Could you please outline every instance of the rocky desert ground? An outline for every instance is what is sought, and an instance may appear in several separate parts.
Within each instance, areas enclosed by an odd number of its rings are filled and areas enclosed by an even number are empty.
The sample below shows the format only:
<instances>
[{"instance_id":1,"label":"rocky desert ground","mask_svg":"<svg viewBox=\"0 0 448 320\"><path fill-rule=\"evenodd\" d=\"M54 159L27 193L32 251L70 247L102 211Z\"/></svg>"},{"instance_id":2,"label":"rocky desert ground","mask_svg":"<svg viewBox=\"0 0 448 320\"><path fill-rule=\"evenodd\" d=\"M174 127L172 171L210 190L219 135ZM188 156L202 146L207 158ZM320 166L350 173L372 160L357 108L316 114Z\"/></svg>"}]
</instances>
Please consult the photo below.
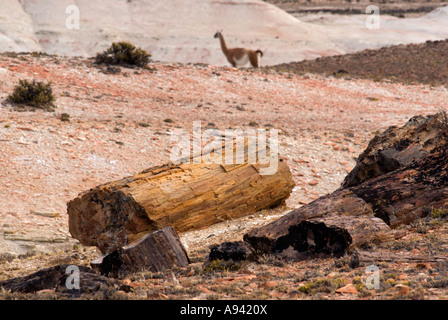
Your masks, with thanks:
<instances>
[{"instance_id":1,"label":"rocky desert ground","mask_svg":"<svg viewBox=\"0 0 448 320\"><path fill-rule=\"evenodd\" d=\"M0 299L173 299L214 300L237 299L257 300L360 299L447 299L447 263L424 263L382 262L379 266L381 280L379 289L367 289L365 284L368 276L365 266L352 268L348 258L320 257L290 262L267 256L246 265L205 267L204 262L211 245L238 240L249 230L267 223L338 188L347 174L353 169L356 159L374 136L391 126L401 126L414 116L433 114L446 108L447 95L444 63L446 41L429 41L423 44L364 51L352 55L329 57L311 61L288 63L256 69L237 69L217 64L151 61L147 68L109 68L97 65L89 57L56 55L39 52L3 52L0 57L1 86L0 147L2 205L0 211L0 281L27 275L42 269L60 265L89 266L90 261L101 254L95 248L83 246L70 236L67 225L66 203L82 192L105 182L134 174L152 166L168 163L173 142L169 139L176 128L191 130L194 121L201 121L203 126L222 130L229 128L269 127L279 129L280 153L287 161L296 184L285 206L259 212L241 219L225 221L206 229L179 234L192 262L190 266L161 273L143 272L122 277L117 285L75 295L50 288L27 294L1 290ZM448 247L446 217L429 217L399 228L401 236L392 243L373 245L370 250L400 253L446 255ZM56 99L54 112L18 108L5 101L20 79L51 81ZM366 62L373 60L369 73L362 68ZM215 48L209 55L221 57L222 53Z\"/></svg>"}]
</instances>

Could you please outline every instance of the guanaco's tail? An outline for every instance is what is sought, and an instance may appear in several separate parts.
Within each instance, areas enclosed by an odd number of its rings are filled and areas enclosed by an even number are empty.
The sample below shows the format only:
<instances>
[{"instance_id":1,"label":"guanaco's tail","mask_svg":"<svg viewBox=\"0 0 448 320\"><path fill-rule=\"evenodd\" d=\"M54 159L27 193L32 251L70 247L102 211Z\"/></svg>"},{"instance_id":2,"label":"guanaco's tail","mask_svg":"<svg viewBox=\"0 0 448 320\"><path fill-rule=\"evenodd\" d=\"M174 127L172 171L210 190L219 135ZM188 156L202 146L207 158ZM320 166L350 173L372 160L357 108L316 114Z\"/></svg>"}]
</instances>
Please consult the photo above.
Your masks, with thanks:
<instances>
[{"instance_id":1,"label":"guanaco's tail","mask_svg":"<svg viewBox=\"0 0 448 320\"><path fill-rule=\"evenodd\" d=\"M263 52L261 50L257 50L254 52L260 54L260 57L263 57Z\"/></svg>"}]
</instances>

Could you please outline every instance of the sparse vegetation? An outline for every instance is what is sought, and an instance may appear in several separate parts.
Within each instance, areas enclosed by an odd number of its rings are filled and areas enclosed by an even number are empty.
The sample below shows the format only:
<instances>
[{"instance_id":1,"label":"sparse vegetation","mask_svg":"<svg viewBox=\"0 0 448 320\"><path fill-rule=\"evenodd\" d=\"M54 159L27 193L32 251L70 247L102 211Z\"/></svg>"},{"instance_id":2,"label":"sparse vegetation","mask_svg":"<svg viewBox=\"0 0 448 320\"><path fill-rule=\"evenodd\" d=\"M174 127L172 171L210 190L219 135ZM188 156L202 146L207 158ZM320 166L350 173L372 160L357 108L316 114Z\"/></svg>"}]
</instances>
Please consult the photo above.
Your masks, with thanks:
<instances>
[{"instance_id":1,"label":"sparse vegetation","mask_svg":"<svg viewBox=\"0 0 448 320\"><path fill-rule=\"evenodd\" d=\"M64 122L69 122L70 120L70 115L67 113L62 113L60 117L60 120Z\"/></svg>"},{"instance_id":2,"label":"sparse vegetation","mask_svg":"<svg viewBox=\"0 0 448 320\"><path fill-rule=\"evenodd\" d=\"M55 107L53 103L55 99L52 92L51 83L39 82L35 80L31 81L27 80L19 80L19 84L15 87L13 93L7 97L7 101L13 104L21 107L25 107L27 106L35 108L44 109L49 111L53 111Z\"/></svg>"},{"instance_id":3,"label":"sparse vegetation","mask_svg":"<svg viewBox=\"0 0 448 320\"><path fill-rule=\"evenodd\" d=\"M249 126L255 127L258 126L258 123L254 121L251 121L249 124Z\"/></svg>"},{"instance_id":4,"label":"sparse vegetation","mask_svg":"<svg viewBox=\"0 0 448 320\"><path fill-rule=\"evenodd\" d=\"M5 172L10 172L16 182L32 185L32 192L22 189L28 195L37 194L37 187L55 171L49 171L55 168L70 179L69 171L79 175L81 171L86 174L74 180L75 187L84 186L98 180L101 173L109 177L132 169L131 162L138 160L137 166L141 165L142 161L155 161L161 159L155 157L148 160L148 156L165 149L169 135L165 133L171 127L182 127L190 118L187 108L180 118L173 115L178 104L171 102L188 100L185 105L198 107L192 109L195 119L201 111L221 112L222 97L217 99L207 96L202 97L200 103L196 102L197 92L182 93L179 98L177 92L171 92L173 85L165 83L163 76L183 72L182 67L160 64L160 74L152 76L154 87L160 85L155 94L145 101L151 104L154 97L157 108L150 112L143 108L132 114L135 106L140 106L147 97L145 88L145 94L133 94L133 79L142 74L141 80L145 80L150 68L130 70L111 65L103 65L100 70L109 74L107 78L115 83L122 82L119 87L112 85L103 86L95 77L98 73L96 69L85 78L93 81L74 81L75 72L69 73L70 77L63 84L61 77L57 77L58 91L69 90L61 94L70 99L61 99L64 103L64 111L69 112L76 119L69 123L59 121L71 121L70 114L58 112L40 122L39 115L35 114L30 118L25 114L17 115L14 111L0 119L3 134L0 140L6 151L13 146L12 152L5 152ZM61 292L50 286L46 289L28 293L11 292L0 287L0 299L123 299L205 299L212 300L231 299L280 300L299 299L393 299L397 298L412 299L433 299L446 298L448 294L448 262L438 263L410 263L375 261L371 263L379 267L381 276L380 289L367 289L367 277L371 274L366 272L367 263L358 262L354 267L350 255L336 258L323 256L314 256L301 260L286 259L283 255L265 254L257 257L256 261L236 263L231 261L216 260L206 265L204 261L210 251L208 244L237 239L257 224L276 218L270 210L267 215L251 216L244 220L232 220L223 224L217 229L204 230L192 236L181 234L182 240L186 245L191 262L188 267L177 267L165 272L153 272L142 270L134 274L121 274L118 281L129 286L132 291L122 291L115 287L100 286L80 297ZM255 127L279 127L287 134L282 134L280 143L287 142L292 145L285 144L285 154L291 157L291 172L298 183L299 195L304 195L300 189L306 190L306 195L318 196L327 189L322 186L330 180L323 179L316 190L303 184L304 175L331 173L334 167L332 158L321 152L311 153L315 149L299 148L305 144L294 144L300 138L307 143L320 143L340 139L339 130L346 130L346 126L335 130L326 126L321 127L331 131L322 134L322 129L317 130L302 128L296 134L280 119L266 119L257 113L258 123L251 120L251 114L257 112L260 105L270 106L270 98L257 94L256 82L249 72L244 71L244 80L250 80L247 87L253 88L254 104L244 103L253 99L245 94L226 101L229 118L236 113L242 116L235 121L226 124L227 117L202 117L208 127L231 128L237 125ZM446 255L448 251L448 208L432 208L429 204L424 211L426 216L416 219L414 223L403 225L394 230L395 240L384 243L366 244L355 249L361 251L372 251L378 249L390 254L424 256ZM0 254L0 282L11 278L24 276L39 269L57 264L72 264L89 266L89 262L99 256L99 251L93 248L86 249L80 244L73 244L73 250L51 251L47 254L15 256L9 254ZM371 133L380 135L382 131L373 129L373 124L368 124L360 134L357 127L353 127L354 135L339 140L343 151L347 150L346 146L352 146L355 150L338 154L338 160L354 160ZM45 62L50 60L39 53L24 55L14 53L15 60L4 59L11 64L11 71L17 63L34 61L40 65L39 69L32 70L42 75L41 68L49 68L49 78L57 68ZM32 170L22 170L31 180L18 175L20 166L32 167L28 163L35 160L55 161L55 165L48 165L43 175L31 175ZM100 156L102 150L120 150L115 155L118 164L110 167L116 169L116 173L98 166L103 161L95 156L97 151ZM357 99L364 105L373 105L386 101L382 98L367 97L363 94L357 94ZM70 70L63 58L58 58L61 68L67 67L67 70L84 72L90 65L80 66L77 61L68 60L76 69ZM200 84L211 90L215 89L209 79L209 65L203 65L201 70L205 75ZM16 236L24 230L12 225L6 229L6 220L3 227L6 236ZM272 103L272 109L287 115L289 104L296 103L284 98L284 112L277 103ZM341 293L335 291L347 284L352 284L359 293ZM48 160L39 154L31 159L22 150L31 154L34 150L43 149L50 158ZM144 147L137 141L146 141L152 136L157 140L151 149ZM226 77L229 73L224 69L219 73L214 71L211 73L221 77L220 81L226 85ZM85 167L80 166L78 160L87 159L82 155L87 150L92 152ZM352 78L352 73L341 69L335 76ZM309 115L314 117L316 112L320 112L320 104L309 108ZM64 197L71 192L71 186L67 185L60 190L60 195ZM304 104L297 105L297 110L306 112L310 100L306 100ZM409 286L409 290L405 295L398 292L397 285ZM51 199L59 197L59 190L48 189ZM59 144L54 149L46 148L48 141L55 141ZM11 73L14 80L20 78L21 68ZM4 184L7 189L14 187L10 179L6 179ZM441 124L448 129L448 121L445 114ZM49 226L53 226L51 218L46 217L44 222ZM349 200L355 194L349 191L344 198ZM310 77L295 78L290 74L287 79L302 80ZM127 163L119 159L129 159L129 155L136 158ZM130 153L120 146L125 144L132 149ZM343 115L350 116L351 109L346 108ZM15 168L6 166L14 161L18 164ZM409 95L402 94L402 100L408 100ZM374 118L367 117L362 120L367 122ZM145 137L141 140L133 140L133 137ZM233 228L233 223L238 223L238 229ZM231 86L239 84L236 78ZM100 80L105 78L105 74L100 74ZM152 120L144 120L141 116L150 118ZM42 234L49 231L41 229ZM330 108L333 104L329 104L325 108ZM230 71L232 75L238 71ZM269 100L262 103L263 98ZM266 121L276 121L271 124ZM63 109L60 103L59 110ZM133 146L142 146L137 149ZM187 71L191 71L189 65ZM39 168L44 166L33 166Z\"/></svg>"},{"instance_id":5,"label":"sparse vegetation","mask_svg":"<svg viewBox=\"0 0 448 320\"><path fill-rule=\"evenodd\" d=\"M340 257L342 258L335 258L334 261L334 267L337 268L345 268L349 265L350 259L349 259L345 257Z\"/></svg>"},{"instance_id":6,"label":"sparse vegetation","mask_svg":"<svg viewBox=\"0 0 448 320\"><path fill-rule=\"evenodd\" d=\"M443 219L447 217L448 217L448 210L444 208L432 208L431 216L432 218Z\"/></svg>"},{"instance_id":7,"label":"sparse vegetation","mask_svg":"<svg viewBox=\"0 0 448 320\"><path fill-rule=\"evenodd\" d=\"M99 64L114 65L121 65L127 67L146 67L149 62L151 55L144 50L136 47L132 44L128 42L116 42L118 43L113 43L111 47L105 51L96 55L95 62Z\"/></svg>"},{"instance_id":8,"label":"sparse vegetation","mask_svg":"<svg viewBox=\"0 0 448 320\"><path fill-rule=\"evenodd\" d=\"M224 260L218 259L212 261L206 266L204 267L203 272L204 273L210 273L220 271L236 271L240 269L241 265L236 263L231 260Z\"/></svg>"},{"instance_id":9,"label":"sparse vegetation","mask_svg":"<svg viewBox=\"0 0 448 320\"><path fill-rule=\"evenodd\" d=\"M345 280L343 279L337 278L333 279L323 278L322 279L318 279L311 282L309 282L299 287L298 290L299 291L303 293L309 294L322 293L333 293L339 288L345 285Z\"/></svg>"},{"instance_id":10,"label":"sparse vegetation","mask_svg":"<svg viewBox=\"0 0 448 320\"><path fill-rule=\"evenodd\" d=\"M448 286L448 277L438 276L432 279L428 279L430 280L426 282L424 286L428 288L447 288Z\"/></svg>"}]
</instances>

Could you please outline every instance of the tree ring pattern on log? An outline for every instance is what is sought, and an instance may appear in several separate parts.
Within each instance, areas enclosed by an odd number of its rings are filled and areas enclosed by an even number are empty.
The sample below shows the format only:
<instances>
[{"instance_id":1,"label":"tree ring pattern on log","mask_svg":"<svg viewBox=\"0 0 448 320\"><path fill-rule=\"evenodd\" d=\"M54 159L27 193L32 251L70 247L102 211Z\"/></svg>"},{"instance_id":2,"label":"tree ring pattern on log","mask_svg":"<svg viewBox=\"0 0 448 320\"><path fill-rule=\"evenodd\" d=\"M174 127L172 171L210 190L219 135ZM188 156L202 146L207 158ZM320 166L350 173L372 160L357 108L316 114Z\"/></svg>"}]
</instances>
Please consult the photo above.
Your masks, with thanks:
<instances>
[{"instance_id":1,"label":"tree ring pattern on log","mask_svg":"<svg viewBox=\"0 0 448 320\"><path fill-rule=\"evenodd\" d=\"M96 245L103 252L111 252L131 242L136 238L134 235L140 235L156 230L154 224L148 217L145 210L129 195L120 190L113 190L115 191L99 188L86 193L68 203L68 211L71 212L69 219L69 230L72 235L76 235L78 240L84 245ZM103 212L107 214L106 218L97 215Z\"/></svg>"}]
</instances>

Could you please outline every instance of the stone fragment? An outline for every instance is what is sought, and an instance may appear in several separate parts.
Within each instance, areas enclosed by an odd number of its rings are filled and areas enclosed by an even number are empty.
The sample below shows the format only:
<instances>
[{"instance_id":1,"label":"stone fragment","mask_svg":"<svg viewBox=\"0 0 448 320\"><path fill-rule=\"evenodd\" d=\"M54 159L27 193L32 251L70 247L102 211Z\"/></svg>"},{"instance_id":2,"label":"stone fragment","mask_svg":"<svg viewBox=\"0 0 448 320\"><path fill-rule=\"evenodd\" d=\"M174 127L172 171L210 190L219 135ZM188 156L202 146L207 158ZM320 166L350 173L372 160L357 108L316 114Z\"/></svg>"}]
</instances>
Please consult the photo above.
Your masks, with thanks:
<instances>
[{"instance_id":1,"label":"stone fragment","mask_svg":"<svg viewBox=\"0 0 448 320\"><path fill-rule=\"evenodd\" d=\"M357 294L358 292L356 288L355 288L353 284L347 284L347 285L340 288L336 290L336 293L347 294Z\"/></svg>"},{"instance_id":2,"label":"stone fragment","mask_svg":"<svg viewBox=\"0 0 448 320\"><path fill-rule=\"evenodd\" d=\"M408 294L410 290L409 286L402 284L397 284L395 287L395 288L400 295L404 295Z\"/></svg>"},{"instance_id":3,"label":"stone fragment","mask_svg":"<svg viewBox=\"0 0 448 320\"><path fill-rule=\"evenodd\" d=\"M250 248L247 244L241 241L234 242L225 242L219 245L212 246L209 255L209 261L216 260L226 260L241 261L249 259L251 252Z\"/></svg>"}]
</instances>

